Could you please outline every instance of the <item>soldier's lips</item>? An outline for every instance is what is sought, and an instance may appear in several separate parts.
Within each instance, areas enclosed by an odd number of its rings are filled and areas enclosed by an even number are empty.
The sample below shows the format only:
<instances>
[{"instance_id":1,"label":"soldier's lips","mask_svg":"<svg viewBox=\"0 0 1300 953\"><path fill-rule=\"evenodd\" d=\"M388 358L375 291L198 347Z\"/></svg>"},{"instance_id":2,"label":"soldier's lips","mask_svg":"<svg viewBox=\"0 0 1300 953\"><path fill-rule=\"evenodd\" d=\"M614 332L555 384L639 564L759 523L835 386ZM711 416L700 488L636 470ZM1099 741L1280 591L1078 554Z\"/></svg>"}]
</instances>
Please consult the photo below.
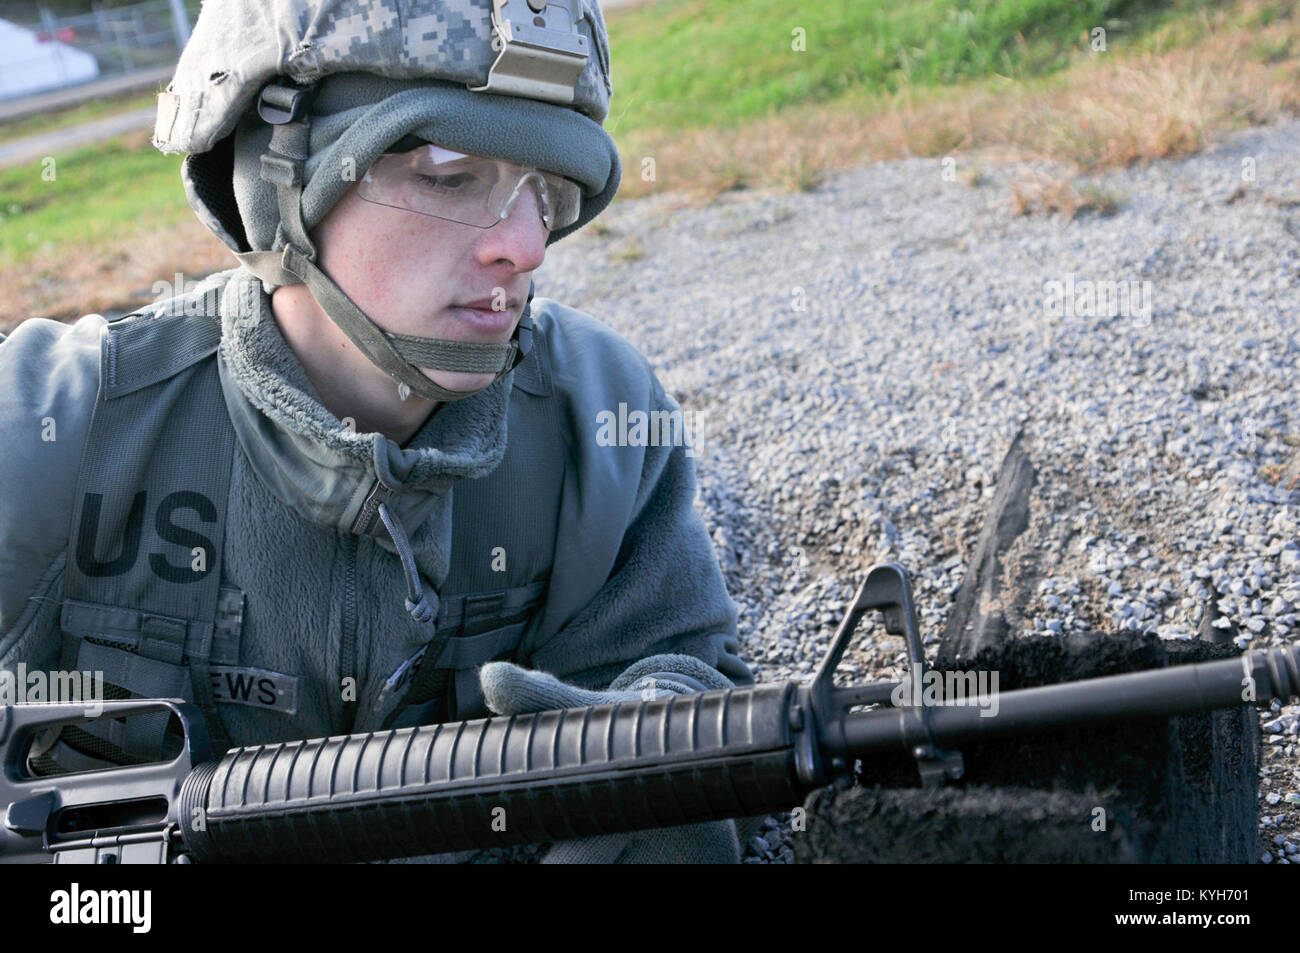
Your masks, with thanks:
<instances>
[{"instance_id":1,"label":"soldier's lips","mask_svg":"<svg viewBox=\"0 0 1300 953\"><path fill-rule=\"evenodd\" d=\"M512 330L516 321L516 317L512 310L494 311L496 310L461 307L451 307L446 310L463 323L485 334L499 336Z\"/></svg>"}]
</instances>

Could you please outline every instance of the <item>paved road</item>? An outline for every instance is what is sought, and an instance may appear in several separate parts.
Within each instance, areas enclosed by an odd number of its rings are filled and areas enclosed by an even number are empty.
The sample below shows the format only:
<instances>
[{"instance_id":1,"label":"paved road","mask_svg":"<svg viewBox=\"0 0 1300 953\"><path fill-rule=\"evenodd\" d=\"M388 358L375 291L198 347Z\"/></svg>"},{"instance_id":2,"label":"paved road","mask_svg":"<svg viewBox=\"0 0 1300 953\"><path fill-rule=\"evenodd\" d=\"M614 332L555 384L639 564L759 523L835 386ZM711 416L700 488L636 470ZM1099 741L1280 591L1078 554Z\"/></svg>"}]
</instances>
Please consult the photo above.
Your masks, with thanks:
<instances>
[{"instance_id":1,"label":"paved road","mask_svg":"<svg viewBox=\"0 0 1300 953\"><path fill-rule=\"evenodd\" d=\"M176 64L167 64L152 69L78 85L35 95L0 101L0 123L6 122L75 105L92 100L153 87L161 88L170 80Z\"/></svg>"},{"instance_id":2,"label":"paved road","mask_svg":"<svg viewBox=\"0 0 1300 953\"><path fill-rule=\"evenodd\" d=\"M132 131L151 128L155 119L155 109L150 107L28 137L5 144L0 144L0 167L19 165L29 162L38 162L45 156L62 154L68 150L107 139Z\"/></svg>"}]
</instances>

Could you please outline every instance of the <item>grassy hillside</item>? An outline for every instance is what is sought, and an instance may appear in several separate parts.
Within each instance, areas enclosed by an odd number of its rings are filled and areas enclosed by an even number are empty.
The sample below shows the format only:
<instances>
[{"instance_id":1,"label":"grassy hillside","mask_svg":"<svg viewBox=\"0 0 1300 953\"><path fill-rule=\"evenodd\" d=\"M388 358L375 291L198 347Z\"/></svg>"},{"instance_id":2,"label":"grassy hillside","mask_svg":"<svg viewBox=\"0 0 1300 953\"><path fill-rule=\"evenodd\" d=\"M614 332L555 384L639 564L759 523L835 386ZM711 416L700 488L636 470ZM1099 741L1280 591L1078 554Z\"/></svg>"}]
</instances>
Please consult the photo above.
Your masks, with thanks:
<instances>
[{"instance_id":1,"label":"grassy hillside","mask_svg":"<svg viewBox=\"0 0 1300 953\"><path fill-rule=\"evenodd\" d=\"M881 0L654 0L607 13L612 48L614 97L607 124L625 162L621 199L672 190L699 202L724 190L756 186L813 190L826 173L879 158L926 155L996 146L1025 154L1065 158L1084 170L1194 151L1225 129L1300 108L1300 16L1291 0L1244 0L1224 5L1204 0L919 0L903 4ZM142 133L56 157L56 178L47 182L40 162L0 170L0 326L36 313L65 317L138 299L156 278L228 267L232 261L190 214L179 181L179 157L162 157Z\"/></svg>"},{"instance_id":2,"label":"grassy hillside","mask_svg":"<svg viewBox=\"0 0 1300 953\"><path fill-rule=\"evenodd\" d=\"M833 101L848 93L895 92L908 87L930 87L996 75L1019 80L1063 69L1087 46L1088 32L1096 26L1106 29L1111 42L1148 31L1175 13L1189 14L1215 5L1208 0L1177 2L1082 0L923 0L901 4L892 0L811 0L797 5L785 0L661 0L609 15L617 116L622 131L741 122L780 110Z\"/></svg>"}]
</instances>

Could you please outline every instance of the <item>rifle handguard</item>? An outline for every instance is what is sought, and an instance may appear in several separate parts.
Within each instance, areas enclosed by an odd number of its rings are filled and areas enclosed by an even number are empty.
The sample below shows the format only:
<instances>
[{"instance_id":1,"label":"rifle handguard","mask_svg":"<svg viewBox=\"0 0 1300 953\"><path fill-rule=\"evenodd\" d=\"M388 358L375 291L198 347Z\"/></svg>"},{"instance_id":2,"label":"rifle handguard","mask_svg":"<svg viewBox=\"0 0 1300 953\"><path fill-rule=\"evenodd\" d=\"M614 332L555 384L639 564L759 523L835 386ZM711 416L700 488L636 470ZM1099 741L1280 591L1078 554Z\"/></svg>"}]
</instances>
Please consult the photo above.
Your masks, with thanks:
<instances>
[{"instance_id":1,"label":"rifle handguard","mask_svg":"<svg viewBox=\"0 0 1300 953\"><path fill-rule=\"evenodd\" d=\"M203 827L182 826L184 843L198 861L287 862L359 861L556 840L764 813L796 804L809 787L798 779L796 745L801 732L790 727L794 684L785 683L614 704L245 748L229 752L211 772L195 772L180 795L184 805L206 805Z\"/></svg>"}]
</instances>

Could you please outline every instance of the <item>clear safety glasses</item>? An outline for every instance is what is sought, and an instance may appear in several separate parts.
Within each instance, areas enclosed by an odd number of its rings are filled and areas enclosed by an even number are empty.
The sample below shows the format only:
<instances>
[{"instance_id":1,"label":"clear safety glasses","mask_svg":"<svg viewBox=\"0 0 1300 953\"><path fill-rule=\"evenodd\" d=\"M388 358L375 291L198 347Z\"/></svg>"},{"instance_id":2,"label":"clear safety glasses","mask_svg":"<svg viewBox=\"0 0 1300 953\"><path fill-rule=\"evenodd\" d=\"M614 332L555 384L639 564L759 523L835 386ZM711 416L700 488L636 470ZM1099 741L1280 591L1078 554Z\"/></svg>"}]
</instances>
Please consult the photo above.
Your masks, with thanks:
<instances>
[{"instance_id":1,"label":"clear safety glasses","mask_svg":"<svg viewBox=\"0 0 1300 953\"><path fill-rule=\"evenodd\" d=\"M582 194L580 186L565 177L503 160L467 155L429 144L404 152L384 153L372 164L358 185L358 195L367 201L480 228L489 228L508 217L524 187L534 187L542 220L550 231L573 224L579 216Z\"/></svg>"}]
</instances>

